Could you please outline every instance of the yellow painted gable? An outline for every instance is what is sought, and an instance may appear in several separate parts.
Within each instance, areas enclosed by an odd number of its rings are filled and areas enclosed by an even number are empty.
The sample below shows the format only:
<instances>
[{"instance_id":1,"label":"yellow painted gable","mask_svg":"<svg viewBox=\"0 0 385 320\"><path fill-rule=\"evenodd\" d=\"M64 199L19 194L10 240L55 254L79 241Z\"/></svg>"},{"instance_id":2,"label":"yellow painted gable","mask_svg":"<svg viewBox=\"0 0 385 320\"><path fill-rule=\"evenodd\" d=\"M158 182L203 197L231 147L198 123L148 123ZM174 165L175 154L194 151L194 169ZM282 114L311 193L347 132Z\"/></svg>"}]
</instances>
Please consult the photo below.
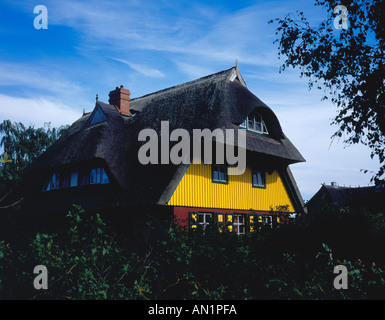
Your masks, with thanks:
<instances>
[{"instance_id":1,"label":"yellow painted gable","mask_svg":"<svg viewBox=\"0 0 385 320\"><path fill-rule=\"evenodd\" d=\"M294 207L291 200L278 172L274 170L271 175L266 171L266 188L257 188L252 186L252 176L251 169L248 167L243 175L233 176L228 176L228 184L218 183L212 182L211 164L197 164L191 163L167 204L174 206L199 207L206 208L231 209L246 210L269 211L273 208L275 210L277 206L289 205L288 212L294 212Z\"/></svg>"}]
</instances>

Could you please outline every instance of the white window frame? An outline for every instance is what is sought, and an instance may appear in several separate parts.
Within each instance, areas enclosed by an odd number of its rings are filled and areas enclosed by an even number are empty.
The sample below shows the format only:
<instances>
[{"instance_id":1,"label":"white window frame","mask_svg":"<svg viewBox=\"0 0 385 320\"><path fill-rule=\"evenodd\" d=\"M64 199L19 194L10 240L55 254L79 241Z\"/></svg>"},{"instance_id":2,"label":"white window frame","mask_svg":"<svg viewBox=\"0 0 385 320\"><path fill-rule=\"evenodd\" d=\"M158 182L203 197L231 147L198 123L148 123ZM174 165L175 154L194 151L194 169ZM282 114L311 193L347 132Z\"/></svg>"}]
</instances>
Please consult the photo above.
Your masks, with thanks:
<instances>
[{"instance_id":1,"label":"white window frame","mask_svg":"<svg viewBox=\"0 0 385 320\"><path fill-rule=\"evenodd\" d=\"M252 186L256 188L266 188L266 175L265 171L259 170L252 170ZM257 176L257 182L255 185L253 177L255 173ZM263 183L261 185L258 178L258 174L262 175L261 176L261 179Z\"/></svg>"},{"instance_id":2,"label":"white window frame","mask_svg":"<svg viewBox=\"0 0 385 320\"><path fill-rule=\"evenodd\" d=\"M197 224L201 227L204 232L208 224L211 224L207 221L207 217L210 217L212 220L213 215L212 213L200 212L198 212L197 220ZM203 217L203 221L200 222L200 217Z\"/></svg>"},{"instance_id":3,"label":"white window frame","mask_svg":"<svg viewBox=\"0 0 385 320\"><path fill-rule=\"evenodd\" d=\"M245 128L250 131L265 134L269 134L267 127L264 121L262 116L258 113L257 112L253 112L252 114L247 117L245 121L240 124L241 129L242 128ZM259 123L261 128L261 130L256 129L256 123ZM250 125L249 121L252 122L252 125ZM256 120L257 117L259 121Z\"/></svg>"},{"instance_id":4,"label":"white window frame","mask_svg":"<svg viewBox=\"0 0 385 320\"><path fill-rule=\"evenodd\" d=\"M246 232L246 216L243 214L233 214L233 228L234 232L236 229L236 233L239 235L247 233ZM241 233L240 229L242 229L239 227L242 227L243 231ZM243 221L241 222L240 223L240 219L241 217Z\"/></svg>"}]
</instances>

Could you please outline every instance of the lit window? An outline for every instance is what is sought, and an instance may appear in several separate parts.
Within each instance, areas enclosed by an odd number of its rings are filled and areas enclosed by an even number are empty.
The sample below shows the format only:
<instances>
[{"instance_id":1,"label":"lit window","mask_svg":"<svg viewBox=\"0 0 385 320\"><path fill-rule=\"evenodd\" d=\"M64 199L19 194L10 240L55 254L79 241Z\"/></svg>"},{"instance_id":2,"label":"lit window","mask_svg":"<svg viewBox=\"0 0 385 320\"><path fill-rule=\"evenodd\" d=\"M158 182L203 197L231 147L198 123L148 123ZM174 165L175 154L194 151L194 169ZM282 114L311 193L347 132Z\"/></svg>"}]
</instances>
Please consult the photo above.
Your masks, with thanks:
<instances>
[{"instance_id":1,"label":"lit window","mask_svg":"<svg viewBox=\"0 0 385 320\"><path fill-rule=\"evenodd\" d=\"M262 225L266 225L272 228L273 226L273 217L269 215L259 215L258 218L258 223Z\"/></svg>"},{"instance_id":2,"label":"lit window","mask_svg":"<svg viewBox=\"0 0 385 320\"><path fill-rule=\"evenodd\" d=\"M212 180L213 182L224 183L228 183L227 166L225 165L212 164Z\"/></svg>"},{"instance_id":3,"label":"lit window","mask_svg":"<svg viewBox=\"0 0 385 320\"><path fill-rule=\"evenodd\" d=\"M266 188L266 181L265 172L256 170L255 170L253 171L252 172L252 185L253 187L262 188Z\"/></svg>"}]
</instances>

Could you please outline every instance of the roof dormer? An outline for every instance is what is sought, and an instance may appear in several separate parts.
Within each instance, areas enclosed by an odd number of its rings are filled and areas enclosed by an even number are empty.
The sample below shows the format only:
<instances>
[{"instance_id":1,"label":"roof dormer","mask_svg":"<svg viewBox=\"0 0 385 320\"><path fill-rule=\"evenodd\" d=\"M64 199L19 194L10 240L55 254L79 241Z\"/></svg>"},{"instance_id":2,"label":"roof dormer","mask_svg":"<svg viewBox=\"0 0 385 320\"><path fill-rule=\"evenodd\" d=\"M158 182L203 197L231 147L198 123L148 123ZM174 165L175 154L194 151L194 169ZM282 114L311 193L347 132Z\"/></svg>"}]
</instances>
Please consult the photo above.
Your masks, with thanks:
<instances>
[{"instance_id":1,"label":"roof dormer","mask_svg":"<svg viewBox=\"0 0 385 320\"><path fill-rule=\"evenodd\" d=\"M254 111L253 110L248 116L245 120L245 121L240 124L240 128L246 129L246 130L257 133L267 135L269 134L266 124L263 118L258 112Z\"/></svg>"}]
</instances>

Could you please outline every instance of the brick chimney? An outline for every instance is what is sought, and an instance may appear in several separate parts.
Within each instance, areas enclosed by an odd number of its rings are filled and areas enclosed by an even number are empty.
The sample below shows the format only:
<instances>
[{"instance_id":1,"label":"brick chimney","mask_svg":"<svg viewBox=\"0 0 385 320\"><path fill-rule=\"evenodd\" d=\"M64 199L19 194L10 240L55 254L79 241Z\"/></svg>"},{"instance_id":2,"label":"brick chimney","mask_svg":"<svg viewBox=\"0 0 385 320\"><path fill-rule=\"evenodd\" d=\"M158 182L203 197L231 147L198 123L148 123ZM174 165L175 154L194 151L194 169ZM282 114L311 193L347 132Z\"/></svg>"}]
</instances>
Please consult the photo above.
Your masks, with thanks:
<instances>
[{"instance_id":1,"label":"brick chimney","mask_svg":"<svg viewBox=\"0 0 385 320\"><path fill-rule=\"evenodd\" d=\"M130 96L130 92L129 90L124 88L122 84L120 87L116 87L116 89L110 92L109 95L109 104L116 106L120 113L125 116L131 116L130 107L129 109Z\"/></svg>"}]
</instances>

